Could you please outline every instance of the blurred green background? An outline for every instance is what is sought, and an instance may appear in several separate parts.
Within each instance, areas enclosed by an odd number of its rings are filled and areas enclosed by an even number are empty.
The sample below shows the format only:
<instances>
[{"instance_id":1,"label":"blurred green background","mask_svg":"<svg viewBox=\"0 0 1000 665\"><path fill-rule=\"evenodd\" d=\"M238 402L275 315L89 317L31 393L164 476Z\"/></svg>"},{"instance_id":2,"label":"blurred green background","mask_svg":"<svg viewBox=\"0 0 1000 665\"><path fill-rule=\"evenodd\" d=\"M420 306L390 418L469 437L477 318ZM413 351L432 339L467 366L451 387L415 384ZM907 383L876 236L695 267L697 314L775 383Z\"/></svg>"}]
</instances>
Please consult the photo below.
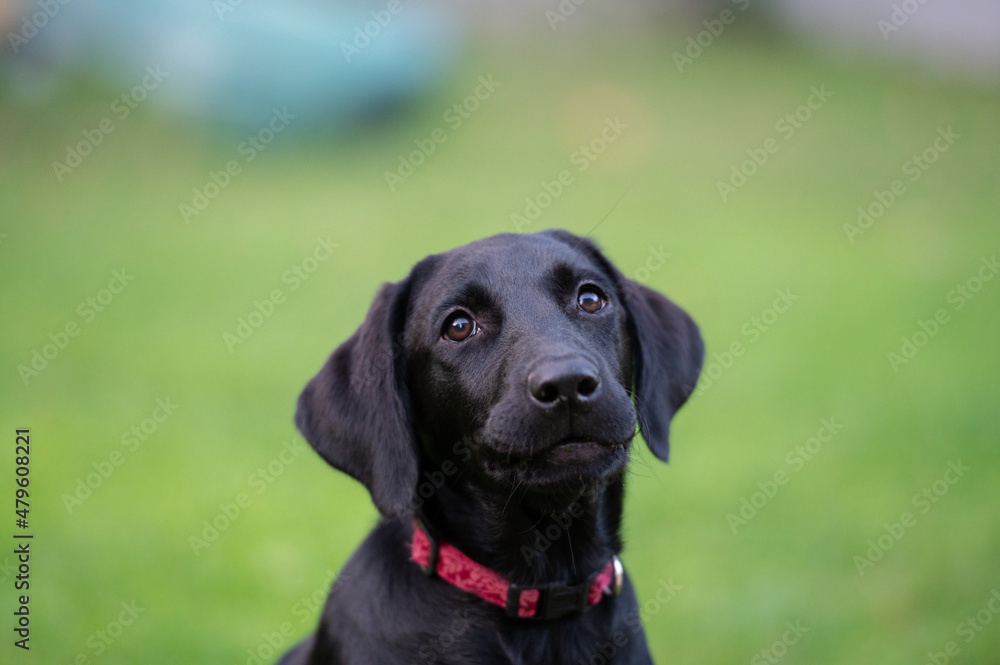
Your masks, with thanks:
<instances>
[{"instance_id":1,"label":"blurred green background","mask_svg":"<svg viewBox=\"0 0 1000 665\"><path fill-rule=\"evenodd\" d=\"M79 84L40 109L0 100L0 288L5 319L0 358L5 450L0 468L3 505L12 505L14 428L32 428L32 650L12 647L13 554L0 554L3 663L71 663L80 653L98 663L245 663L311 631L330 580L377 519L366 491L307 451L279 457L302 442L291 422L296 396L330 351L358 326L380 281L400 279L421 257L495 233L516 231L512 218L566 168L574 180L523 232L558 226L594 237L623 271L668 294L698 320L709 349L702 389L674 420L671 464L662 466L639 442L629 477L623 560L637 587L653 654L659 663L760 663L791 621L809 630L781 656L781 663L922 663L955 641L959 663L1000 663L1000 618L985 607L1000 587L1000 471L998 395L1000 280L974 281L998 250L1000 99L994 87L928 75L914 66L856 58L829 58L749 24L736 26L681 73L672 59L698 27L615 35L592 29L586 39L524 38L506 46L479 42L439 84L400 112L344 132L301 131L293 123L187 224L178 209L237 153L243 134L200 129L151 107L138 109L60 183L50 163L108 112L108 91ZM383 175L440 126L448 138L392 192ZM772 137L779 148L724 202L716 185ZM899 178L906 191L853 243L844 229ZM225 337L277 288L285 298L245 342L229 350ZM81 329L38 374L22 378L20 370L70 321ZM500 84L456 130L442 116L474 91L481 75ZM123 269L135 278L90 322L77 310ZM902 169L949 127L958 137L914 183ZM808 101L812 85L833 93L789 139L775 125ZM609 117L627 126L582 172L572 155L599 136ZM244 492L251 501L197 554L191 541ZM889 361L941 308L949 317L905 365ZM294 290L286 272L308 267L319 237L339 246ZM152 416L159 398L177 409L139 443L126 434ZM113 459L119 462L79 504L66 500ZM843 426L826 443L810 443L825 418ZM778 289L797 298L783 314L769 313ZM124 601L142 610L131 625L116 629ZM658 587L671 582L682 587L668 603L655 602ZM951 463L969 467L953 485L944 481ZM981 631L961 632L961 622L980 613ZM916 524L888 537L906 511ZM275 640L284 623L293 635Z\"/></svg>"}]
</instances>

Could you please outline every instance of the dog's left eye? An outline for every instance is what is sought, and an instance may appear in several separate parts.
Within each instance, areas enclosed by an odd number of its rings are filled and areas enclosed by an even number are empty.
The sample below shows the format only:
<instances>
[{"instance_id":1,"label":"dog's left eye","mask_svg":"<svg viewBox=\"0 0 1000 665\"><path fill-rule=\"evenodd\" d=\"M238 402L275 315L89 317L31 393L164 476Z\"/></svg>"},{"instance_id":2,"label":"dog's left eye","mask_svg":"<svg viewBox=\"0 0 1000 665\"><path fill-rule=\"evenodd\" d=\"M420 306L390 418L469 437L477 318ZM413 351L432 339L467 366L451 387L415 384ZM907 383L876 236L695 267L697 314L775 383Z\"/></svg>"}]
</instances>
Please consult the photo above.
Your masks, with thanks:
<instances>
[{"instance_id":1,"label":"dog's left eye","mask_svg":"<svg viewBox=\"0 0 1000 665\"><path fill-rule=\"evenodd\" d=\"M580 288L577 301L579 307L586 312L592 314L604 308L608 302L599 289L591 285L587 285Z\"/></svg>"},{"instance_id":2,"label":"dog's left eye","mask_svg":"<svg viewBox=\"0 0 1000 665\"><path fill-rule=\"evenodd\" d=\"M479 329L474 319L464 311L458 311L448 317L445 322L443 332L443 336L450 341L459 342L464 340L478 333Z\"/></svg>"}]
</instances>

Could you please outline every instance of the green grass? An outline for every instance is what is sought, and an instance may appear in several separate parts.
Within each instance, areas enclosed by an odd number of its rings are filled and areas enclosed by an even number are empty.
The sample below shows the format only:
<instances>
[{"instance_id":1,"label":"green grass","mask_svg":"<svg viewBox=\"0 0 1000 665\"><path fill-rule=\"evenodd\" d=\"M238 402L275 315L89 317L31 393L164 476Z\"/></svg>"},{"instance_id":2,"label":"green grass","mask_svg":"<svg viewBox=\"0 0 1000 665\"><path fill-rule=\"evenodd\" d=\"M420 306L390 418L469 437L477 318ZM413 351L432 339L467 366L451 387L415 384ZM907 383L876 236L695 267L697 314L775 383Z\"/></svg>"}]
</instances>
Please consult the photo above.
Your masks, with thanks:
<instances>
[{"instance_id":1,"label":"green grass","mask_svg":"<svg viewBox=\"0 0 1000 665\"><path fill-rule=\"evenodd\" d=\"M576 179L528 230L559 226L592 234L626 273L633 274L660 245L672 256L647 282L682 304L702 326L711 361L739 340L745 352L674 420L671 465L661 465L641 446L629 477L624 560L644 603L666 579L683 587L670 602L647 612L646 629L658 663L747 663L797 619L810 630L781 663L919 663L955 639L962 663L993 663L1000 648L1000 619L965 644L955 626L984 607L1000 580L998 349L1000 279L990 282L958 312L946 295L998 249L997 95L862 62L827 63L784 44L749 41L736 30L679 75L670 56L687 35L596 48L541 46L480 54L404 118L348 136L314 138L294 127L241 173L204 212L185 225L177 207L233 156L241 136L211 137L145 111L128 119L76 170L58 183L49 165L81 131L107 113L102 95L73 98L43 113L2 104L0 289L6 319L0 358L4 428L31 426L33 439L33 649L27 658L4 640L3 662L68 663L81 652L99 663L241 663L286 621L295 638L311 630L316 613L300 614L300 599L325 586L377 518L366 491L307 451L257 495L250 477L297 437L291 421L297 393L330 351L359 324L379 282L400 278L422 256L513 228L510 216L566 168ZM442 112L471 92L478 74L492 74L502 85L410 178L390 193L382 174L442 122ZM949 125L962 136L866 233L850 244L842 226L901 174L902 164ZM16 370L59 329L124 266L136 279L25 387ZM70 514L61 500L168 396L179 408ZM715 183L769 137L777 137L781 148L725 203ZM913 360L894 372L886 357L941 307L952 317ZM908 509L917 524L861 577L853 559ZM288 299L232 354L222 338L276 287ZM241 492L251 492L251 504L208 548L195 555L188 540ZM629 126L586 171L576 173L570 155L616 115ZM726 516L782 468L791 479L734 535ZM788 141L773 126L822 83L835 95ZM972 469L925 515L910 500L958 459ZM293 292L281 277L327 235L341 247ZM753 343L740 329L774 302L776 289L789 289L800 299ZM844 427L797 472L784 459L833 415ZM145 611L99 656L87 643L133 600ZM8 576L0 584L7 627L15 591ZM12 461L5 452L0 486L9 497Z\"/></svg>"}]
</instances>

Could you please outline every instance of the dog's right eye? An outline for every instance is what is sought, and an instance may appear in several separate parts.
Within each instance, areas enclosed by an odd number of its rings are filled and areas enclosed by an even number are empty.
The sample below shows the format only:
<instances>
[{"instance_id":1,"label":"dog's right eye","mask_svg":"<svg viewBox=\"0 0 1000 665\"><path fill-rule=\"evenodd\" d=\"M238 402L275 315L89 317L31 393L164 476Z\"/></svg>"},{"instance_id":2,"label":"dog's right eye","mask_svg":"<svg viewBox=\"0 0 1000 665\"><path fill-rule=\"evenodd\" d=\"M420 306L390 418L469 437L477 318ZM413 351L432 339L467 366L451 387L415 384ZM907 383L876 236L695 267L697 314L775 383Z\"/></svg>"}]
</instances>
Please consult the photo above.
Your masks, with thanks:
<instances>
[{"instance_id":1,"label":"dog's right eye","mask_svg":"<svg viewBox=\"0 0 1000 665\"><path fill-rule=\"evenodd\" d=\"M595 287L591 285L586 285L580 289L577 301L578 307L589 314L593 314L604 308L607 303L606 299L600 291Z\"/></svg>"},{"instance_id":2,"label":"dog's right eye","mask_svg":"<svg viewBox=\"0 0 1000 665\"><path fill-rule=\"evenodd\" d=\"M474 320L466 312L460 311L454 313L448 317L445 322L443 332L443 336L450 341L458 342L463 341L479 332L478 326Z\"/></svg>"}]
</instances>

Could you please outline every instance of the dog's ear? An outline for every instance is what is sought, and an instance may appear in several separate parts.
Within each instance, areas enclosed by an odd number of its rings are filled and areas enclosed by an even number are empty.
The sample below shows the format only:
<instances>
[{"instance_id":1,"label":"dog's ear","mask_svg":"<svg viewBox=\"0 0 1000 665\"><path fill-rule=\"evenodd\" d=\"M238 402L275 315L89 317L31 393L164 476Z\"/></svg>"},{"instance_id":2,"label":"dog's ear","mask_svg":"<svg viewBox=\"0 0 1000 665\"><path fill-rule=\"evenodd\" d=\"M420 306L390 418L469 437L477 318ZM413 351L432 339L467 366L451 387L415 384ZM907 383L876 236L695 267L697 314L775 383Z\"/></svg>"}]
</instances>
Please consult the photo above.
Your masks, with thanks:
<instances>
[{"instance_id":1,"label":"dog's ear","mask_svg":"<svg viewBox=\"0 0 1000 665\"><path fill-rule=\"evenodd\" d=\"M543 232L588 255L613 278L622 296L627 313L627 327L633 364L632 373L641 433L652 451L660 460L667 461L669 453L669 427L672 417L693 392L701 370L704 354L704 345L697 325L685 311L659 293L625 277L603 254L593 242L562 230L551 230Z\"/></svg>"},{"instance_id":2,"label":"dog's ear","mask_svg":"<svg viewBox=\"0 0 1000 665\"><path fill-rule=\"evenodd\" d=\"M418 462L415 439L409 413L409 401L402 371L403 361L402 334L409 294L409 279L398 283L383 285L373 301L366 319L354 334L334 351L317 375L309 381L299 398L294 422L305 438L328 463L358 480L369 489L374 503L384 516L404 515L409 508L418 479Z\"/></svg>"},{"instance_id":3,"label":"dog's ear","mask_svg":"<svg viewBox=\"0 0 1000 665\"><path fill-rule=\"evenodd\" d=\"M704 354L704 345L697 325L685 311L659 293L622 276L621 288L628 313L628 329L632 349L635 392L637 399L640 430L653 453L661 460L667 461L669 453L669 428L672 417L685 402L693 391L701 370Z\"/></svg>"}]
</instances>

